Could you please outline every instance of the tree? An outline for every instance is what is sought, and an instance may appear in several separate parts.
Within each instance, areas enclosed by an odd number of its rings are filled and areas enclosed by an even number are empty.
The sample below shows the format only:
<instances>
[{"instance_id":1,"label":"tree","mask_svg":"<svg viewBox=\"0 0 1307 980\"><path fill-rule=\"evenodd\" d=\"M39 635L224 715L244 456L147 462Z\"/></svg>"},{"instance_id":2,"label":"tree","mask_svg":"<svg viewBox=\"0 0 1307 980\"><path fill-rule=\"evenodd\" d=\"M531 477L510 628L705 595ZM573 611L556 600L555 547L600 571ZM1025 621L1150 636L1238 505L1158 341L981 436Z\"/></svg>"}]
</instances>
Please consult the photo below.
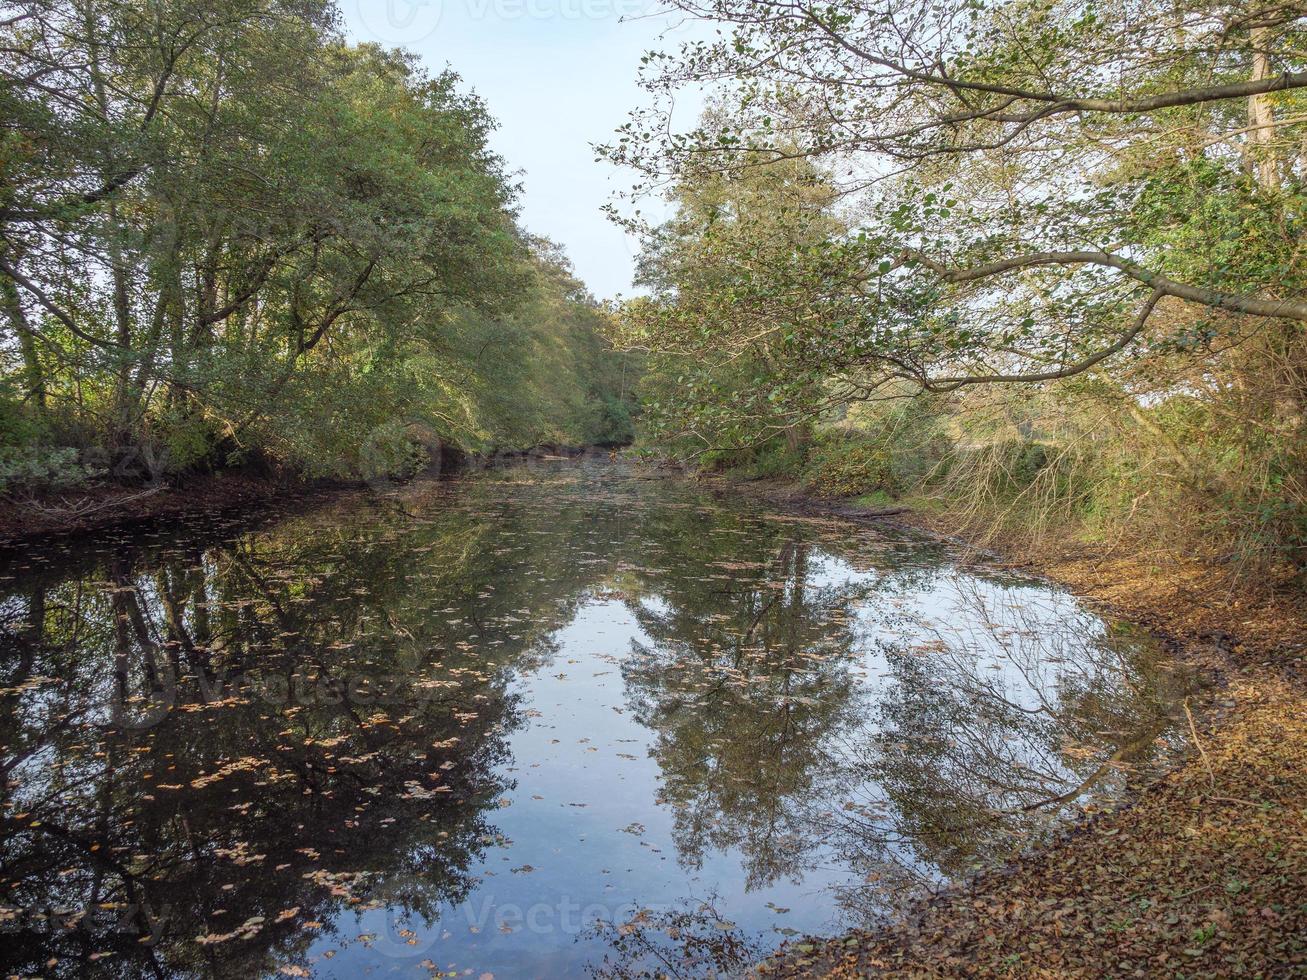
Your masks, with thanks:
<instances>
[{"instance_id":1,"label":"tree","mask_svg":"<svg viewBox=\"0 0 1307 980\"><path fill-rule=\"evenodd\" d=\"M0 448L106 451L111 461L144 455L155 475L261 457L314 475L365 476L414 464L410 427L434 433L431 441L469 451L508 445L629 438L620 397L610 400L609 355L597 336L603 317L562 266L517 228L513 185L488 143L495 122L452 71L430 76L403 53L342 43L330 2L277 0L165 0L32 0L10 5L0 25L0 94L5 120L0 175L0 302L7 420Z\"/></svg>"},{"instance_id":2,"label":"tree","mask_svg":"<svg viewBox=\"0 0 1307 980\"><path fill-rule=\"evenodd\" d=\"M851 217L851 233L824 244L811 258L822 265L823 288L801 307L844 399L875 397L902 383L932 392L994 382L1048 382L1086 372L1122 352L1139 353L1154 312L1179 300L1202 325L1228 339L1262 331L1269 319L1298 337L1307 318L1295 216L1305 173L1302 153L1303 9L1296 5L1218 4L948 3L927 8L885 0L826 4L672 0L668 7L724 27L718 40L688 42L678 54L651 53L645 82L656 100L629 123L607 153L643 173L645 189L666 180L691 184L779 162L807 159L838 183ZM714 114L688 134L671 130L669 94L688 82L728 89L737 111ZM1258 248L1221 255L1223 239L1250 232ZM1213 194L1226 201L1220 223L1194 205ZM1175 247L1177 234L1201 239L1202 252Z\"/></svg>"},{"instance_id":3,"label":"tree","mask_svg":"<svg viewBox=\"0 0 1307 980\"><path fill-rule=\"evenodd\" d=\"M804 439L803 426L794 420L792 396L813 379L813 367L823 381L829 366L821 362L804 366L795 346L809 326L803 323L837 284L838 272L823 260L829 242L847 231L831 210L837 195L832 183L806 161L798 160L762 167L756 160L733 171L708 174L678 184L673 194L677 216L651 234L640 264L641 281L650 294L626 304L616 325L617 344L652 354L643 386L648 398L650 431L697 453L784 434L794 444Z\"/></svg>"}]
</instances>

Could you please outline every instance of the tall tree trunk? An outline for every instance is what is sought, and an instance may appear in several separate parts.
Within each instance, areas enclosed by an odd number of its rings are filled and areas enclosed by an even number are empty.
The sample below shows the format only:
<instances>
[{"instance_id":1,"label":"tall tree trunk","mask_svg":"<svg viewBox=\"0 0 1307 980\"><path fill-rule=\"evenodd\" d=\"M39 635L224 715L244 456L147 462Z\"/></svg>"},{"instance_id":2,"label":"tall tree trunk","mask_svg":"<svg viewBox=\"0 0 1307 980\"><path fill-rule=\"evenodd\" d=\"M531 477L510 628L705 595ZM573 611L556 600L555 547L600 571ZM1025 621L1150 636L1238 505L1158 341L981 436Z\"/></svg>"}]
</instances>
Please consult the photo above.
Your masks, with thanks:
<instances>
[{"instance_id":1,"label":"tall tree trunk","mask_svg":"<svg viewBox=\"0 0 1307 980\"><path fill-rule=\"evenodd\" d=\"M116 205L111 203L108 210L108 223L111 233L108 249L116 341L120 347L113 397L112 441L119 446L133 445L136 425L136 400L132 396L131 321L130 287L122 238L123 227ZM88 46L92 87L98 109L106 124L110 122L110 108L108 91L101 68L98 39L97 16L92 0L85 0L82 10ZM110 160L105 180L114 173L114 161Z\"/></svg>"},{"instance_id":2,"label":"tall tree trunk","mask_svg":"<svg viewBox=\"0 0 1307 980\"><path fill-rule=\"evenodd\" d=\"M8 277L0 277L0 299L18 337L23 364L28 397L43 416L47 408L47 393L44 369L40 361L34 334L27 321L16 286Z\"/></svg>"},{"instance_id":3,"label":"tall tree trunk","mask_svg":"<svg viewBox=\"0 0 1307 980\"><path fill-rule=\"evenodd\" d=\"M1249 164L1259 184L1268 190L1273 190L1279 187L1278 169L1274 144L1276 131L1274 110L1269 95L1260 95L1249 98L1248 112L1250 129L1248 145ZM1253 68L1252 79L1258 81L1270 78L1273 74L1269 50L1272 38L1270 28L1258 27L1250 30L1250 41L1253 52Z\"/></svg>"}]
</instances>

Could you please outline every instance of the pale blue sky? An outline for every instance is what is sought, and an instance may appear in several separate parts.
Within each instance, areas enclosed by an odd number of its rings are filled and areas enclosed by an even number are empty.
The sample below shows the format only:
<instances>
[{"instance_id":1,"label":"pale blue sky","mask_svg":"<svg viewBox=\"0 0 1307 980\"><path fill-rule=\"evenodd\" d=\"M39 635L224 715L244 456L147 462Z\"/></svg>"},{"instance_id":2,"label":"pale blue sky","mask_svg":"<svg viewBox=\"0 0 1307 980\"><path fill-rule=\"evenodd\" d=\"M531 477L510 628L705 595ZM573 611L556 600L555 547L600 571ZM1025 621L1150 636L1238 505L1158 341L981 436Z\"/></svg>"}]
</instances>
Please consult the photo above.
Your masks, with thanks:
<instances>
[{"instance_id":1,"label":"pale blue sky","mask_svg":"<svg viewBox=\"0 0 1307 980\"><path fill-rule=\"evenodd\" d=\"M643 96L636 83L639 58L648 48L677 43L686 29L661 17L648 16L655 0L339 0L350 37L406 47L435 71L449 64L484 100L501 125L493 144L515 170L523 171L523 222L529 230L563 243L583 281L602 299L629 292L635 244L599 211L615 189L631 183L631 177L595 160L591 143L605 142Z\"/></svg>"}]
</instances>

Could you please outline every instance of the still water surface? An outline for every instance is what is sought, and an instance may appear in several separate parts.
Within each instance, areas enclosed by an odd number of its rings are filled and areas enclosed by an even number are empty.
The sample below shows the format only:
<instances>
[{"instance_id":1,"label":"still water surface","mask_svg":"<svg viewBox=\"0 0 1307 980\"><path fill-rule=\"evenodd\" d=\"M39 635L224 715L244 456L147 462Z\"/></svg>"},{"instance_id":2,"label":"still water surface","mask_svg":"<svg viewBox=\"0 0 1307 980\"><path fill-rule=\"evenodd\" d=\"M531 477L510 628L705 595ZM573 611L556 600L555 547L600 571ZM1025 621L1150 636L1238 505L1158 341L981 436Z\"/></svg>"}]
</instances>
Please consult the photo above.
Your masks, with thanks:
<instances>
[{"instance_id":1,"label":"still water surface","mask_svg":"<svg viewBox=\"0 0 1307 980\"><path fill-rule=\"evenodd\" d=\"M0 762L4 770L0 881L0 970L6 975L153 977L707 976L737 974L790 937L872 924L918 893L1010 855L1080 810L1124 793L1139 768L1168 750L1186 680L1148 643L1040 582L959 564L947 547L899 532L777 512L760 503L721 499L687 482L595 461L544 464L333 499L287 512L205 521L7 555L0 567Z\"/></svg>"}]
</instances>

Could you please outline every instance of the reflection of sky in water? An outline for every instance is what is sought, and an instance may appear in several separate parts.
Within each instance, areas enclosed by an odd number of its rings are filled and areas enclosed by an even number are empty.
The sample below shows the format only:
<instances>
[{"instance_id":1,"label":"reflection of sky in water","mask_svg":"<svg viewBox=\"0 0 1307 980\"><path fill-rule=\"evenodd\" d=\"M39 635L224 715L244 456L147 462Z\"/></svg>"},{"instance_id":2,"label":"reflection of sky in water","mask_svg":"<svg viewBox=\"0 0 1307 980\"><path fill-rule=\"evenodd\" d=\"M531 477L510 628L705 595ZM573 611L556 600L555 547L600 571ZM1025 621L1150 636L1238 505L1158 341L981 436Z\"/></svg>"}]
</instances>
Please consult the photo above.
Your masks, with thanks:
<instances>
[{"instance_id":1,"label":"reflection of sky in water","mask_svg":"<svg viewBox=\"0 0 1307 980\"><path fill-rule=\"evenodd\" d=\"M513 759L532 761L508 769L517 786L497 823L512 845L495 850L476 872L486 879L471 901L450 911L418 940L438 964L444 952L451 961L512 971L529 945L532 975L569 972L585 925L596 918L626 923L642 909L663 913L706 898L730 924L761 935L830 934L858 923L838 901L860 878L829 848L813 855L800 881L780 880L765 888L750 888L735 852L713 851L700 866L685 868L678 863L671 812L659 800L660 769L651 752L651 733L625 710L622 680L616 664L631 645L653 643L619 600L591 602L552 639L559 651L544 669L519 679L517 687L535 719L511 740ZM1106 625L1065 595L1034 584L1006 585L942 567L917 587L885 602L870 599L854 606L858 647L848 669L871 691L896 684L885 650L906 648L957 664L967 682L1027 712L1051 712L1061 677L1089 673L1111 684L1122 663L1104 664L1094 647L1106 640ZM878 579L832 554L813 554L806 588L813 593ZM1053 764L1047 778L1077 782L1075 772L1018 740L1012 762L1028 771ZM895 847L894 856L931 881L944 879L906 847ZM641 609L665 616L673 607L659 595L642 596ZM376 915L360 919L358 931L387 934ZM874 785L849 788L848 798L881 797ZM342 977L369 958L346 955L339 964ZM878 727L870 717L859 733L874 739Z\"/></svg>"},{"instance_id":2,"label":"reflection of sky in water","mask_svg":"<svg viewBox=\"0 0 1307 980\"><path fill-rule=\"evenodd\" d=\"M252 786L278 806L238 830L280 861L279 904L337 871L361 875L332 907L313 891L321 922L257 959L270 971L292 961L321 976L426 976L438 968L541 977L683 953L700 936L689 973L704 972L726 938L739 938L735 968L797 933L831 933L891 910L907 888L940 881L1017 847L1089 791L1117 790L1126 778L1113 763L1147 755L1176 693L1148 650L1041 583L961 569L938 547L830 521L785 518L747 504L724 507L674 481L604 481L480 482L461 490L407 490L377 507L365 500L216 544L176 540L117 576L100 564L50 577L47 622L76 630L48 667L60 683L32 683L5 702L6 755L17 755L8 811L58 806L93 824L101 790L135 755L108 764L93 751L114 687L104 657L117 648L134 679L144 677L145 651L186 648L185 672L214 656L275 677L280 662L403 673L459 692L410 713L394 743L380 737L366 713L316 705L196 705L137 737L135 753L169 762L148 786L157 786L190 753L211 773L206 732L274 764ZM168 937L155 955L167 960L200 933L241 924L244 881L214 893L193 838L155 872L197 903L183 934ZM167 792L118 789L115 831L129 841L140 823L173 834L177 818L150 816ZM80 875L43 881L23 838L6 846L3 872L28 874L27 888L76 899ZM251 812L196 789L189 823L221 828ZM342 746L270 778L298 725L311 745ZM335 865L335 833L365 832L372 866ZM595 933L596 920L664 927L670 915L700 911L691 925ZM21 593L0 600L11 637L28 611ZM400 802L440 758L429 778L453 792ZM278 788L300 777L316 787L301 804ZM285 824L312 810L314 834ZM253 937L207 948L219 959ZM431 914L402 910L419 891ZM381 751L394 781L367 766ZM450 867L448 851L468 854L466 868ZM117 562L115 547L85 561Z\"/></svg>"}]
</instances>

